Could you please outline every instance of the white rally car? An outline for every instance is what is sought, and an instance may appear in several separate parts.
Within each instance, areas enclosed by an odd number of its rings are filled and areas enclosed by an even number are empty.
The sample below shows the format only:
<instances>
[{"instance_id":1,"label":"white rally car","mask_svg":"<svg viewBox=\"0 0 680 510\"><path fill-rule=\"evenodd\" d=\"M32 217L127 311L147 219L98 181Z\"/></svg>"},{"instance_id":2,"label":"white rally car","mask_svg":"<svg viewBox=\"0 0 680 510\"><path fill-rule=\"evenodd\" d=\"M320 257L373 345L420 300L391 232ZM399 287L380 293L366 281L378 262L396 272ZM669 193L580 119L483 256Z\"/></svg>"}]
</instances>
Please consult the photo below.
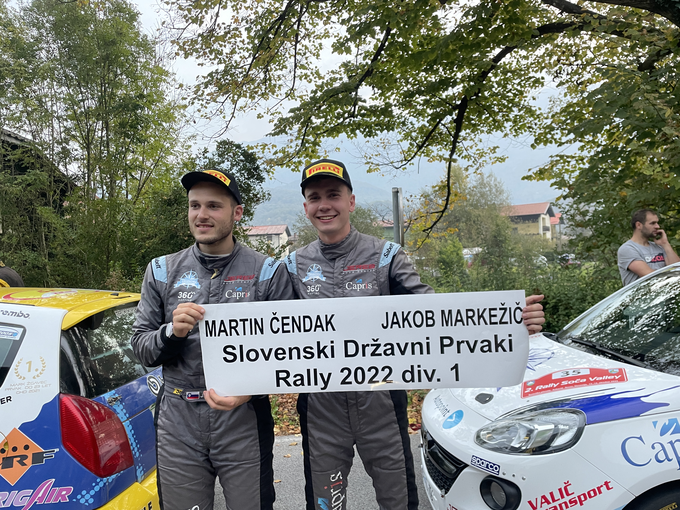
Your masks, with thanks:
<instances>
[{"instance_id":1,"label":"white rally car","mask_svg":"<svg viewBox=\"0 0 680 510\"><path fill-rule=\"evenodd\" d=\"M440 389L428 393L422 412L422 451L424 485L432 507L437 510L561 510L573 508L599 510L671 510L680 508L680 263L654 273L613 294L576 319L556 335L546 334L530 336L531 348L523 383L508 388Z\"/></svg>"}]
</instances>

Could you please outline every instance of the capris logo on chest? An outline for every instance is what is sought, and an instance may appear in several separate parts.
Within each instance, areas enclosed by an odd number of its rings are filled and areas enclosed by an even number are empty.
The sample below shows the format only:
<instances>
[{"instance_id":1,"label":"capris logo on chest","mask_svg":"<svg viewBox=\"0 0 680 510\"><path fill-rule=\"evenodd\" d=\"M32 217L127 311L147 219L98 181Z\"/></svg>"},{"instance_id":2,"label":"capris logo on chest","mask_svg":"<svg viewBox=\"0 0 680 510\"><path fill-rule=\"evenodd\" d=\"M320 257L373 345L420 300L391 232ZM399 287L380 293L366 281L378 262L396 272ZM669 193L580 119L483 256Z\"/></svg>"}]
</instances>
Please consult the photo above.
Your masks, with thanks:
<instances>
[{"instance_id":1,"label":"capris logo on chest","mask_svg":"<svg viewBox=\"0 0 680 510\"><path fill-rule=\"evenodd\" d=\"M237 299L237 300L246 298L250 296L250 291L246 290L241 286L234 289L230 289L225 292L225 297L231 299Z\"/></svg>"},{"instance_id":2,"label":"capris logo on chest","mask_svg":"<svg viewBox=\"0 0 680 510\"><path fill-rule=\"evenodd\" d=\"M369 290L373 288L374 284L373 282L364 282L364 278L357 278L355 281L346 283L345 286L347 290L354 290L356 291Z\"/></svg>"}]
</instances>

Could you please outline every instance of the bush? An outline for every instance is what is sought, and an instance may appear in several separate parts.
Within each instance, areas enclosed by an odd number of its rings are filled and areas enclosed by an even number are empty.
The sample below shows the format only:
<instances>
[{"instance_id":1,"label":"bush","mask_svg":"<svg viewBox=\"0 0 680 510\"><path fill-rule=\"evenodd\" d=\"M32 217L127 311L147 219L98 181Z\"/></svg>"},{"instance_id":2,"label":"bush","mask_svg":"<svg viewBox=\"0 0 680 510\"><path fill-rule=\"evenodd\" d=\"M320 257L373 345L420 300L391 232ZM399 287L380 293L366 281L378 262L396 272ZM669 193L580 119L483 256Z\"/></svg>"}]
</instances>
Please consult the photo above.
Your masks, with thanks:
<instances>
[{"instance_id":1,"label":"bush","mask_svg":"<svg viewBox=\"0 0 680 510\"><path fill-rule=\"evenodd\" d=\"M577 267L571 266L563 268L553 263L546 272L533 279L531 287L527 289L527 295L534 294L542 294L546 296L542 302L544 308L546 321L543 331L557 332L582 313L621 287L621 282L616 268L604 268L594 264Z\"/></svg>"}]
</instances>

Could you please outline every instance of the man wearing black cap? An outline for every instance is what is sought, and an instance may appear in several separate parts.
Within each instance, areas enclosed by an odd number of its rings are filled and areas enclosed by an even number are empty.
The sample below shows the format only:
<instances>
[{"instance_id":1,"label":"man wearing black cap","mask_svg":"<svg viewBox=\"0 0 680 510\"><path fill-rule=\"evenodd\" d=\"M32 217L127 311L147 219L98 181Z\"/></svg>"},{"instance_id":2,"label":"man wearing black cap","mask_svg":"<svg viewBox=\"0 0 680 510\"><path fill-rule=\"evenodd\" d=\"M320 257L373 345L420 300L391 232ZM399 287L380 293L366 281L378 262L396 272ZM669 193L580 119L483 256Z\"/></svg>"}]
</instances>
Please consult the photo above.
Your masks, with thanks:
<instances>
[{"instance_id":1,"label":"man wearing black cap","mask_svg":"<svg viewBox=\"0 0 680 510\"><path fill-rule=\"evenodd\" d=\"M219 476L228 508L243 510L272 509L274 498L272 455L274 433L268 397L224 397L205 387L199 332L196 323L203 318L204 310L200 304L292 299L294 295L288 278L280 263L237 243L232 234L234 223L242 218L243 208L237 183L232 175L217 169L187 173L181 180L188 193L190 231L197 242L190 248L152 260L145 273L132 341L134 352L146 366L163 366L164 385L156 404L158 490L163 510L213 510L215 476Z\"/></svg>"},{"instance_id":2,"label":"man wearing black cap","mask_svg":"<svg viewBox=\"0 0 680 510\"><path fill-rule=\"evenodd\" d=\"M298 403L303 439L307 510L345 510L347 478L352 465L355 446L373 482L380 510L418 509L418 501L413 463L408 432L407 395L404 390L387 391L316 393L299 395ZM338 161L323 159L307 166L303 171L301 184L306 215L316 229L319 239L289 255L285 261L298 298L321 298L433 293L433 289L423 283L399 245L359 233L350 223L349 216L356 206L351 180L344 164ZM523 315L530 332L539 332L544 321L541 304L533 304L543 296L530 296Z\"/></svg>"}]
</instances>

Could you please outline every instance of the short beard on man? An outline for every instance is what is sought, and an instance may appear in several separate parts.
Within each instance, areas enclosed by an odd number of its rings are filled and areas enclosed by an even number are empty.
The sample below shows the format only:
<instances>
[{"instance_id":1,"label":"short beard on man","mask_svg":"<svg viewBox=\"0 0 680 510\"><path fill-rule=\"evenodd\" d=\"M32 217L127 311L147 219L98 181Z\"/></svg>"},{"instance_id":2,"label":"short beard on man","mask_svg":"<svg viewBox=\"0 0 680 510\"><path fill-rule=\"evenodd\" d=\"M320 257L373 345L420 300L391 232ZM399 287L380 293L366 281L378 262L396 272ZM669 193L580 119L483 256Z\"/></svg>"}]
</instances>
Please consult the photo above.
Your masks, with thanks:
<instances>
[{"instance_id":1,"label":"short beard on man","mask_svg":"<svg viewBox=\"0 0 680 510\"><path fill-rule=\"evenodd\" d=\"M226 225L215 225L216 232L213 236L203 239L199 239L194 232L194 225L191 225L191 231L192 235L195 239L200 245L211 245L216 244L227 238L233 234L233 230L235 223L234 216L233 212L231 219Z\"/></svg>"},{"instance_id":2,"label":"short beard on man","mask_svg":"<svg viewBox=\"0 0 680 510\"><path fill-rule=\"evenodd\" d=\"M645 226L643 226L642 229L641 233L643 234L645 238L652 241L656 240L657 236L657 234L653 228L649 228L649 229Z\"/></svg>"}]
</instances>

